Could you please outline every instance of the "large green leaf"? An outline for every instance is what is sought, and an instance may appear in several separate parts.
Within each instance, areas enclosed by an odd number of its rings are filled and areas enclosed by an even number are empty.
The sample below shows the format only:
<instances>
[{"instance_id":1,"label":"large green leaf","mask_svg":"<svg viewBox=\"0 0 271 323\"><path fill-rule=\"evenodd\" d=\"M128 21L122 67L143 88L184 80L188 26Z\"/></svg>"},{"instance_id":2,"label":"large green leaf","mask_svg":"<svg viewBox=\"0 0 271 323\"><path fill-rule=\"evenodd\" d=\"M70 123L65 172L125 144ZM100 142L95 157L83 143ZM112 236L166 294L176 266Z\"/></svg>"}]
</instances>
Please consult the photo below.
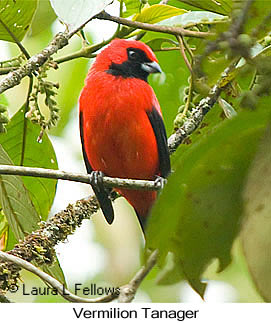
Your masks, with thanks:
<instances>
[{"instance_id":1,"label":"large green leaf","mask_svg":"<svg viewBox=\"0 0 271 323\"><path fill-rule=\"evenodd\" d=\"M239 231L240 219L242 212L242 191L244 183L251 161L254 156L260 138L263 132L269 115L263 109L252 112L244 111L234 119L224 121L212 134L206 133L202 138L188 148L175 162L176 169L169 179L168 183L154 207L147 230L147 248L158 248L162 259L164 260L169 250L173 252L176 264L175 270L170 272L181 278L183 272L192 286L202 296L206 285L200 282L202 274L210 262L215 258L219 259L221 271L230 262L231 258L230 253L233 241Z\"/></svg>"},{"instance_id":2,"label":"large green leaf","mask_svg":"<svg viewBox=\"0 0 271 323\"><path fill-rule=\"evenodd\" d=\"M56 157L53 147L47 134L44 134L41 143L36 142L40 132L40 127L32 123L24 117L24 108L22 108L13 116L7 127L7 133L0 135L0 143L8 154L14 164L17 165L32 167L40 167L45 168L58 169ZM57 181L49 179L27 177L23 177L24 184L28 190L35 207L43 220L46 220L55 196L56 186Z\"/></svg>"},{"instance_id":3,"label":"large green leaf","mask_svg":"<svg viewBox=\"0 0 271 323\"><path fill-rule=\"evenodd\" d=\"M37 6L37 0L27 0L29 1L21 0L1 0L0 5L0 18L8 28L18 39L18 40L22 40L27 31L28 30ZM0 39L3 40L14 42L13 38L9 34L4 26L0 22Z\"/></svg>"},{"instance_id":4,"label":"large green leaf","mask_svg":"<svg viewBox=\"0 0 271 323\"><path fill-rule=\"evenodd\" d=\"M29 234L37 228L37 224L41 219L38 214L30 198L27 190L23 184L22 180L19 176L7 175L0 175L0 202L4 213L13 232L18 240L23 239L25 235ZM0 164L9 165L13 164L10 158L1 145L0 146Z\"/></svg>"},{"instance_id":5,"label":"large green leaf","mask_svg":"<svg viewBox=\"0 0 271 323\"><path fill-rule=\"evenodd\" d=\"M178 16L183 14L187 12L186 10L180 9L172 6L156 4L152 6L142 9L140 13L139 13L133 17L133 20L137 21L142 22L153 24L158 22L169 18L174 16Z\"/></svg>"},{"instance_id":6,"label":"large green leaf","mask_svg":"<svg viewBox=\"0 0 271 323\"><path fill-rule=\"evenodd\" d=\"M86 0L50 0L52 6L55 12L60 20L68 25L71 25L74 29L80 26L92 17L104 10L106 6L113 2L110 0L90 0L92 1Z\"/></svg>"},{"instance_id":7,"label":"large green leaf","mask_svg":"<svg viewBox=\"0 0 271 323\"><path fill-rule=\"evenodd\" d=\"M15 114L8 125L6 134L0 135L0 143L8 153L13 164L33 167L37 167L57 169L58 167L55 152L48 136L45 133L41 143L36 142L40 132L40 127L33 124L24 117L24 109L22 108ZM27 177L2 176L8 180L16 179L19 184L13 184L13 191L11 185L8 197L10 196L10 208L13 209L13 195L18 194L16 188L22 186L28 199L27 201L31 206L30 210L26 210L19 216L15 217L18 212L15 208L15 216L7 214L3 204L2 205L4 212L7 217L9 224L8 239L6 249L10 250L19 239L23 239L23 233L26 234L38 229L38 223L41 219L46 221L50 209L54 199L57 180ZM64 284L65 284L65 279L61 268L56 258L56 262L51 266L44 266L41 268ZM7 201L1 199L1 203ZM18 201L22 202L20 198Z\"/></svg>"},{"instance_id":8,"label":"large green leaf","mask_svg":"<svg viewBox=\"0 0 271 323\"><path fill-rule=\"evenodd\" d=\"M232 0L203 0L205 1L199 0L179 0L179 2L182 2L201 9L214 12L216 13L228 15L231 12L232 8Z\"/></svg>"},{"instance_id":9,"label":"large green leaf","mask_svg":"<svg viewBox=\"0 0 271 323\"><path fill-rule=\"evenodd\" d=\"M271 265L271 142L270 123L269 127L251 168L244 193L244 197L245 213L246 217L243 223L243 229L241 235L244 252L252 278L260 294L266 301L271 302L271 283L270 279Z\"/></svg>"}]
</instances>

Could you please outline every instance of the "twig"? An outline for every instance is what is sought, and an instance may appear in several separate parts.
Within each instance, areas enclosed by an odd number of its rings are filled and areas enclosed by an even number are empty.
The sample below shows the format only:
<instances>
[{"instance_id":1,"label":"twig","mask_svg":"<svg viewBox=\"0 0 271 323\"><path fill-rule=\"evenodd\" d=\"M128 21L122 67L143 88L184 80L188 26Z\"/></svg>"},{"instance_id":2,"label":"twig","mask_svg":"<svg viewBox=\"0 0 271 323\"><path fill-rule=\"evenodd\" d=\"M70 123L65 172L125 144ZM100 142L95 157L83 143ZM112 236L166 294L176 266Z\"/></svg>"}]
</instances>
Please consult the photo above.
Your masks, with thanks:
<instances>
[{"instance_id":1,"label":"twig","mask_svg":"<svg viewBox=\"0 0 271 323\"><path fill-rule=\"evenodd\" d=\"M65 180L83 183L92 184L92 178L88 175L72 173L57 170L41 168L36 168L20 166L0 165L0 174L26 176L48 178ZM103 183L105 187L113 188L113 187L134 189L151 190L158 190L162 187L159 184L153 181L144 180L126 179L109 177L105 176L103 179Z\"/></svg>"},{"instance_id":2,"label":"twig","mask_svg":"<svg viewBox=\"0 0 271 323\"><path fill-rule=\"evenodd\" d=\"M0 259L3 261L15 264L19 267L31 272L42 279L45 282L49 284L52 288L56 289L58 293L65 299L70 302L90 303L94 303L109 302L118 297L118 294L111 294L93 299L84 298L79 296L75 295L68 290L58 281L29 262L25 260L7 253L0 251Z\"/></svg>"},{"instance_id":3,"label":"twig","mask_svg":"<svg viewBox=\"0 0 271 323\"><path fill-rule=\"evenodd\" d=\"M103 11L104 12L102 12L93 18L104 20L107 20L115 22L124 25L134 28L139 29L158 32L176 35L180 35L189 37L204 38L214 35L213 33L207 32L193 31L185 29L181 27L174 27L162 25L158 25L139 22L120 17L114 16L111 15Z\"/></svg>"},{"instance_id":4,"label":"twig","mask_svg":"<svg viewBox=\"0 0 271 323\"><path fill-rule=\"evenodd\" d=\"M184 44L182 36L178 35L176 36L180 46L180 51L184 60L184 61L188 68L191 74L193 74L193 71L190 63L186 55L185 50Z\"/></svg>"},{"instance_id":5,"label":"twig","mask_svg":"<svg viewBox=\"0 0 271 323\"><path fill-rule=\"evenodd\" d=\"M158 256L158 250L154 250L151 254L147 260L146 264L139 270L130 282L126 285L121 287L120 290L120 294L118 298L118 301L122 303L127 303L132 302L139 287L141 283L154 266L156 264Z\"/></svg>"}]
</instances>

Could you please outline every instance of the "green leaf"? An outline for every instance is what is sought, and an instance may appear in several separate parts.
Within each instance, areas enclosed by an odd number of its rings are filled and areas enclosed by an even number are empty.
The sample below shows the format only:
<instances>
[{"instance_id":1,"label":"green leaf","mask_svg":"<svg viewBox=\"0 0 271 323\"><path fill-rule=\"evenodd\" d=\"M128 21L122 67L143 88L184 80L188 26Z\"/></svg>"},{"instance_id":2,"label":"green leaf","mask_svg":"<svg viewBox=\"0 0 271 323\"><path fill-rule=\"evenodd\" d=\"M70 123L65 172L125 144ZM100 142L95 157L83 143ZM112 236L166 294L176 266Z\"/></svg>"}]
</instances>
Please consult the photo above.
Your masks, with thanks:
<instances>
[{"instance_id":1,"label":"green leaf","mask_svg":"<svg viewBox=\"0 0 271 323\"><path fill-rule=\"evenodd\" d=\"M29 28L31 22L37 6L37 0L27 0L29 1L21 0L1 0L0 5L0 18L12 33L16 36L19 41L21 41ZM0 22L0 39L3 40L14 42L13 38L9 34L4 26Z\"/></svg>"},{"instance_id":2,"label":"green leaf","mask_svg":"<svg viewBox=\"0 0 271 323\"><path fill-rule=\"evenodd\" d=\"M186 10L177 8L172 6L156 4L152 6L143 8L141 12L133 17L133 20L141 22L153 24L172 17L181 15L187 12Z\"/></svg>"},{"instance_id":3,"label":"green leaf","mask_svg":"<svg viewBox=\"0 0 271 323\"><path fill-rule=\"evenodd\" d=\"M41 220L37 212L21 179L19 176L7 175L0 175L0 202L2 206L3 211L13 232L18 240L24 238L24 236L30 233L37 228L37 223ZM0 146L0 164L9 165L13 164L10 158L1 145Z\"/></svg>"},{"instance_id":4,"label":"green leaf","mask_svg":"<svg viewBox=\"0 0 271 323\"><path fill-rule=\"evenodd\" d=\"M147 230L147 241L146 248L159 248L162 261L169 251L173 252L176 265L182 268L174 270L180 275L182 271L192 286L202 297L205 289L205 284L201 283L202 273L214 258L218 258L220 263L219 271L224 269L231 261L230 253L233 241L239 231L240 220L242 213L242 190L247 173L269 116L264 109L252 112L244 111L232 119L226 120L211 133L207 133L194 144L190 145L183 154L179 154L179 160L175 160L175 171L170 177L167 185L154 207ZM265 107L270 106L267 101Z\"/></svg>"},{"instance_id":5,"label":"green leaf","mask_svg":"<svg viewBox=\"0 0 271 323\"><path fill-rule=\"evenodd\" d=\"M92 1L84 0L50 0L52 6L59 19L66 24L75 28L79 27L92 17L104 10L113 0L90 0Z\"/></svg>"},{"instance_id":6,"label":"green leaf","mask_svg":"<svg viewBox=\"0 0 271 323\"><path fill-rule=\"evenodd\" d=\"M8 233L7 250L12 249L19 239L23 239L24 235L38 229L38 223L42 220L46 220L50 209L54 199L57 180L27 177L8 176L2 175L4 183L9 180L11 183L8 187L9 189L7 198L11 199L9 204L1 198L0 202L7 217L10 227ZM32 167L39 167L57 169L58 167L55 153L49 138L45 132L41 143L36 142L40 132L40 127L31 123L29 120L24 118L24 110L22 107L13 117L7 127L7 133L0 136L0 144L7 149L10 158L9 162L16 165L20 165ZM56 258L56 262L51 266L42 266L43 270L65 284L65 278ZM14 219L12 214L8 217L7 211L4 207L3 200L14 212ZM22 210L21 215L17 202L20 206L24 200L28 209ZM24 192L24 196L19 190L19 189ZM12 196L16 195L17 200ZM21 197L17 197L20 192ZM0 160L2 164L6 163ZM18 184L13 181L17 180Z\"/></svg>"},{"instance_id":7,"label":"green leaf","mask_svg":"<svg viewBox=\"0 0 271 323\"><path fill-rule=\"evenodd\" d=\"M244 222L241 234L243 248L246 260L253 280L259 293L267 302L271 302L271 283L270 279L271 265L271 256L270 252L271 248L271 165L271 140L270 123L263 141L262 141L258 152L250 170L246 186L244 192L244 197L245 213L246 217Z\"/></svg>"},{"instance_id":8,"label":"green leaf","mask_svg":"<svg viewBox=\"0 0 271 323\"><path fill-rule=\"evenodd\" d=\"M173 17L168 19L161 24L166 25L174 26L187 27L185 28L190 27L201 24L211 24L220 23L223 21L228 21L228 18L224 16L223 15L205 11L190 11L178 16Z\"/></svg>"},{"instance_id":9,"label":"green leaf","mask_svg":"<svg viewBox=\"0 0 271 323\"><path fill-rule=\"evenodd\" d=\"M205 1L199 0L179 0L179 2L182 2L201 9L217 13L227 15L231 13L232 7L232 0L203 0Z\"/></svg>"},{"instance_id":10,"label":"green leaf","mask_svg":"<svg viewBox=\"0 0 271 323\"><path fill-rule=\"evenodd\" d=\"M54 150L49 138L45 132L41 143L36 142L40 132L40 128L38 125L32 124L29 120L24 117L24 108L22 108L13 116L7 127L7 134L0 134L0 143L6 151L12 160L13 164L18 165L32 167L38 167L54 169L58 169L56 157ZM41 216L42 220L46 220L54 199L57 181L49 179L27 177L23 177L23 182L28 191L36 209Z\"/></svg>"},{"instance_id":11,"label":"green leaf","mask_svg":"<svg viewBox=\"0 0 271 323\"><path fill-rule=\"evenodd\" d=\"M142 4L140 0L124 0L123 2L125 5L125 10L124 17L129 17L139 12L140 12L140 8L142 7Z\"/></svg>"}]
</instances>

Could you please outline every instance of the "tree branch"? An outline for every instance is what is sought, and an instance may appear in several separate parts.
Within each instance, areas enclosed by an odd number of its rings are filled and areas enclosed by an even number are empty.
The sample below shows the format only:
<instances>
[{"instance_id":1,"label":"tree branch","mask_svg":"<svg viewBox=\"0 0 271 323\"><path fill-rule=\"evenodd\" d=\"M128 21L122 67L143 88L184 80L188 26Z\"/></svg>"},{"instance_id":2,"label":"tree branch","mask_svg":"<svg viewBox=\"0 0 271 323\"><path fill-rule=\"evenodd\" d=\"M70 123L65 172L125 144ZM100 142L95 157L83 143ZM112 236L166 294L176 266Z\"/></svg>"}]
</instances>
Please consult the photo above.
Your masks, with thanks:
<instances>
[{"instance_id":1,"label":"tree branch","mask_svg":"<svg viewBox=\"0 0 271 323\"><path fill-rule=\"evenodd\" d=\"M11 175L15 175L36 177L40 177L45 178L66 180L88 184L94 184L93 178L89 175L79 174L56 170L51 169L39 168L35 168L20 166L0 165L0 174ZM114 187L121 188L137 189L148 190L159 190L162 186L154 181L129 179L115 178L104 176L103 179L103 183L105 187L114 188Z\"/></svg>"},{"instance_id":2,"label":"tree branch","mask_svg":"<svg viewBox=\"0 0 271 323\"><path fill-rule=\"evenodd\" d=\"M214 34L209 32L205 32L193 31L185 29L181 27L174 27L162 25L152 24L135 21L120 17L110 15L104 11L99 14L94 17L94 18L102 20L107 20L111 21L134 28L139 29L150 31L158 32L176 35L199 38L205 38L214 35Z\"/></svg>"}]
</instances>

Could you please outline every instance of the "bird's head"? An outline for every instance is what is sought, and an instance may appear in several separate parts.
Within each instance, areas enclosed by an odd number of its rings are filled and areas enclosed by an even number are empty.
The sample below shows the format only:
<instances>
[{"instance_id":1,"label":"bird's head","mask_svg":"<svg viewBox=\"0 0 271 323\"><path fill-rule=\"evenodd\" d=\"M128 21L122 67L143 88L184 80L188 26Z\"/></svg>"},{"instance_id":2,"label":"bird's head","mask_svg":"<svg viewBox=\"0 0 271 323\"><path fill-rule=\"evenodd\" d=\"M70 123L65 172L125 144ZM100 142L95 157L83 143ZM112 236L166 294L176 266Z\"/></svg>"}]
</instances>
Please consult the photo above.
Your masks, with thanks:
<instances>
[{"instance_id":1,"label":"bird's head","mask_svg":"<svg viewBox=\"0 0 271 323\"><path fill-rule=\"evenodd\" d=\"M150 73L160 73L161 69L153 52L150 47L143 43L143 42L132 40L115 39L100 53L97 56L95 63L92 65L95 70L103 71L107 73L118 77L129 78L138 78L147 81L147 78Z\"/></svg>"}]
</instances>

